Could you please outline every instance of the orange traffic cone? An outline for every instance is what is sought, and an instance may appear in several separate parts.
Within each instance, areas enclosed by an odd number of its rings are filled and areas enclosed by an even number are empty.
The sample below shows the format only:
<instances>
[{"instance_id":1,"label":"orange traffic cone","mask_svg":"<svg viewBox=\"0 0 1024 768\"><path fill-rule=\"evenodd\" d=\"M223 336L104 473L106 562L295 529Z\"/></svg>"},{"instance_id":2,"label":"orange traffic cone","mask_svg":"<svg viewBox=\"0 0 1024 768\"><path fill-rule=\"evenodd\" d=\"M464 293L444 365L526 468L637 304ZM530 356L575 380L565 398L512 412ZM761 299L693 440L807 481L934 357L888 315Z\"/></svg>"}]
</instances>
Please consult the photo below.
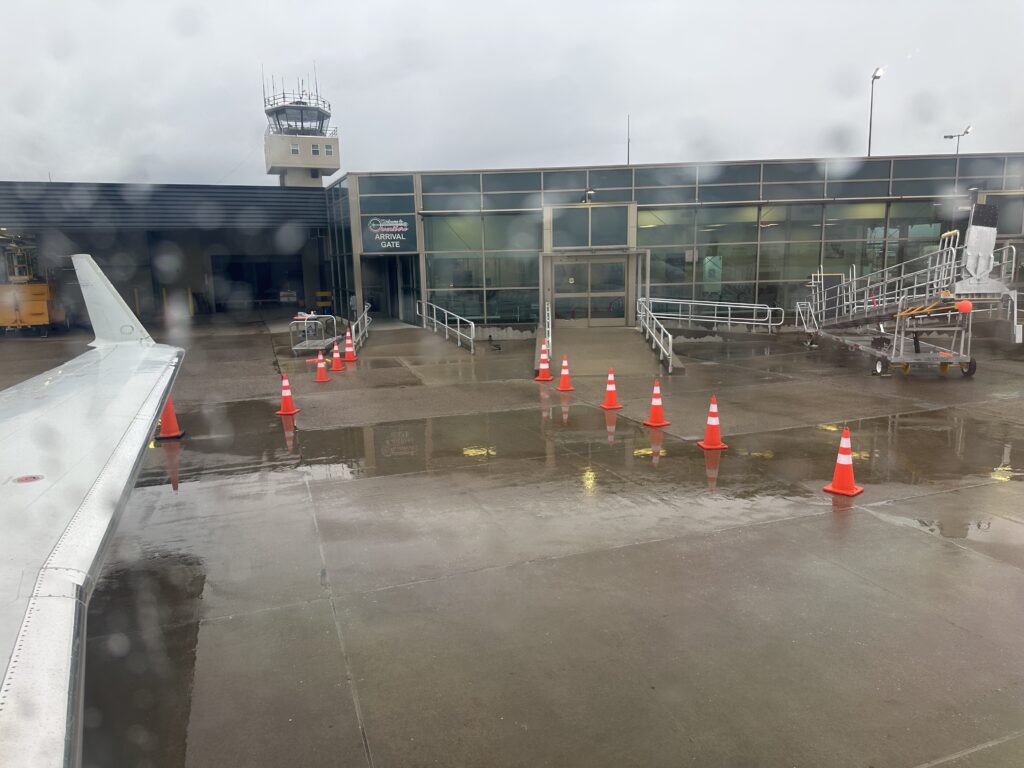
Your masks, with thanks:
<instances>
[{"instance_id":1,"label":"orange traffic cone","mask_svg":"<svg viewBox=\"0 0 1024 768\"><path fill-rule=\"evenodd\" d=\"M714 493L717 487L717 483L721 453L717 450L706 450L704 454L705 460L706 476L709 492Z\"/></svg>"},{"instance_id":2,"label":"orange traffic cone","mask_svg":"<svg viewBox=\"0 0 1024 768\"><path fill-rule=\"evenodd\" d=\"M642 422L645 426L654 427L662 427L670 425L671 422L667 421L664 417L661 393L659 380L655 379L651 405L649 419Z\"/></svg>"},{"instance_id":3,"label":"orange traffic cone","mask_svg":"<svg viewBox=\"0 0 1024 768\"><path fill-rule=\"evenodd\" d=\"M331 370L333 372L345 371L345 367L341 359L338 343L335 341L333 346Z\"/></svg>"},{"instance_id":4,"label":"orange traffic cone","mask_svg":"<svg viewBox=\"0 0 1024 768\"><path fill-rule=\"evenodd\" d=\"M600 407L606 410L616 410L624 407L618 402L617 397L616 388L613 369L609 368L608 377L606 387L606 393L604 402Z\"/></svg>"},{"instance_id":5,"label":"orange traffic cone","mask_svg":"<svg viewBox=\"0 0 1024 768\"><path fill-rule=\"evenodd\" d=\"M294 415L283 415L281 419L287 451L292 453L294 444L295 424L295 419Z\"/></svg>"},{"instance_id":6,"label":"orange traffic cone","mask_svg":"<svg viewBox=\"0 0 1024 768\"><path fill-rule=\"evenodd\" d=\"M322 351L318 355L316 375L314 382L317 383L325 383L330 381L330 379L327 375L326 366Z\"/></svg>"},{"instance_id":7,"label":"orange traffic cone","mask_svg":"<svg viewBox=\"0 0 1024 768\"><path fill-rule=\"evenodd\" d=\"M567 360L567 357L563 356L560 378L556 391L565 392L574 391L574 387L571 385Z\"/></svg>"},{"instance_id":8,"label":"orange traffic cone","mask_svg":"<svg viewBox=\"0 0 1024 768\"><path fill-rule=\"evenodd\" d=\"M563 427L568 424L570 408L570 396L567 394L560 394L559 398L561 410Z\"/></svg>"},{"instance_id":9,"label":"orange traffic cone","mask_svg":"<svg viewBox=\"0 0 1024 768\"><path fill-rule=\"evenodd\" d=\"M345 349L344 362L356 362L357 358L355 352L351 334L351 328L346 329Z\"/></svg>"},{"instance_id":10,"label":"orange traffic cone","mask_svg":"<svg viewBox=\"0 0 1024 768\"><path fill-rule=\"evenodd\" d=\"M832 482L824 486L823 490L832 493L851 497L863 492L864 488L855 485L854 478L850 432L849 427L844 427L841 440Z\"/></svg>"},{"instance_id":11,"label":"orange traffic cone","mask_svg":"<svg viewBox=\"0 0 1024 768\"><path fill-rule=\"evenodd\" d=\"M722 450L729 447L721 441L721 436L717 402L716 398L713 394L711 399L704 440L698 441L697 445L706 450Z\"/></svg>"},{"instance_id":12,"label":"orange traffic cone","mask_svg":"<svg viewBox=\"0 0 1024 768\"><path fill-rule=\"evenodd\" d=\"M179 487L179 469L180 463L179 458L180 454L183 449L183 444L179 442L162 442L160 447L164 454L165 458L168 476L173 491L177 491Z\"/></svg>"},{"instance_id":13,"label":"orange traffic cone","mask_svg":"<svg viewBox=\"0 0 1024 768\"><path fill-rule=\"evenodd\" d=\"M280 408L275 415L293 415L298 413L301 409L296 408L294 404L289 381L287 375L283 373L282 378L282 387L281 404Z\"/></svg>"},{"instance_id":14,"label":"orange traffic cone","mask_svg":"<svg viewBox=\"0 0 1024 768\"><path fill-rule=\"evenodd\" d=\"M663 438L663 431L659 428L650 428L649 433L651 445L652 463L653 466L658 466L662 454Z\"/></svg>"},{"instance_id":15,"label":"orange traffic cone","mask_svg":"<svg viewBox=\"0 0 1024 768\"><path fill-rule=\"evenodd\" d=\"M616 426L617 414L611 411L606 411L605 416L606 431L607 437L607 442L609 446L613 445L615 436Z\"/></svg>"},{"instance_id":16,"label":"orange traffic cone","mask_svg":"<svg viewBox=\"0 0 1024 768\"><path fill-rule=\"evenodd\" d=\"M180 429L173 404L172 396L168 395L159 421L160 427L160 431L156 438L158 440L176 439L180 438L184 435L184 431Z\"/></svg>"},{"instance_id":17,"label":"orange traffic cone","mask_svg":"<svg viewBox=\"0 0 1024 768\"><path fill-rule=\"evenodd\" d=\"M553 380L550 370L548 352L545 340L541 344L540 358L538 366L538 374L534 380L544 382L549 382Z\"/></svg>"}]
</instances>

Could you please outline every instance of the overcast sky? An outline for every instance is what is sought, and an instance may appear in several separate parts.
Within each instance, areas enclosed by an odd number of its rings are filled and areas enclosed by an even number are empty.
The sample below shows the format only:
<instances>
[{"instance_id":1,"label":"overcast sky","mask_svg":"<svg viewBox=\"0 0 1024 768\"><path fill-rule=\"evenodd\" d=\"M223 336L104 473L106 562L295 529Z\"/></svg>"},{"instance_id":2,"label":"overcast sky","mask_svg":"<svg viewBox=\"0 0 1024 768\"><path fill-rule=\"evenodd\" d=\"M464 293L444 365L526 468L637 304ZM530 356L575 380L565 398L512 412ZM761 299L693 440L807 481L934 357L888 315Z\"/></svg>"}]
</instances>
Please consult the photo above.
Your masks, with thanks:
<instances>
[{"instance_id":1,"label":"overcast sky","mask_svg":"<svg viewBox=\"0 0 1024 768\"><path fill-rule=\"evenodd\" d=\"M942 153L954 149L941 135L974 126L960 147L966 152L1024 151L1021 41L1024 3L1018 0L972 2L936 0L683 1L521 0L506 3L454 0L399 2L209 0L195 3L154 0L15 0L4 4L4 118L0 123L0 179L274 184L265 174L260 68L293 84L317 66L321 93L331 100L340 137L342 171L509 167L624 163L627 113L632 114L633 163L857 155L865 153L870 74L877 65L887 67L876 88L873 154Z\"/></svg>"}]
</instances>

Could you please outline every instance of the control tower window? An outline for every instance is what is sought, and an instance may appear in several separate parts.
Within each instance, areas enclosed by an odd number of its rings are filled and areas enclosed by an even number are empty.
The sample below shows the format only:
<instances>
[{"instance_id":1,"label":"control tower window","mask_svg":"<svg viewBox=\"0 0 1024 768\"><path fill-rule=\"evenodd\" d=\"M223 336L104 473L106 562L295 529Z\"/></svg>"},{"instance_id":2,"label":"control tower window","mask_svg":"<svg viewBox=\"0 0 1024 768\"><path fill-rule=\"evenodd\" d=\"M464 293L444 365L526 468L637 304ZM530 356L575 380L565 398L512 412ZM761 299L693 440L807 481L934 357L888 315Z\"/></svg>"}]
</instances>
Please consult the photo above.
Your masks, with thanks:
<instances>
[{"instance_id":1,"label":"control tower window","mask_svg":"<svg viewBox=\"0 0 1024 768\"><path fill-rule=\"evenodd\" d=\"M297 143L291 143L290 147L291 149L291 154L294 155L299 155L300 153L299 148L299 144Z\"/></svg>"},{"instance_id":2,"label":"control tower window","mask_svg":"<svg viewBox=\"0 0 1024 768\"><path fill-rule=\"evenodd\" d=\"M333 151L333 145L329 144L325 144L325 155L328 156L333 156L334 152Z\"/></svg>"},{"instance_id":3,"label":"control tower window","mask_svg":"<svg viewBox=\"0 0 1024 768\"><path fill-rule=\"evenodd\" d=\"M315 143L311 145L312 147L312 155L315 156L319 156L320 152L320 145Z\"/></svg>"}]
</instances>

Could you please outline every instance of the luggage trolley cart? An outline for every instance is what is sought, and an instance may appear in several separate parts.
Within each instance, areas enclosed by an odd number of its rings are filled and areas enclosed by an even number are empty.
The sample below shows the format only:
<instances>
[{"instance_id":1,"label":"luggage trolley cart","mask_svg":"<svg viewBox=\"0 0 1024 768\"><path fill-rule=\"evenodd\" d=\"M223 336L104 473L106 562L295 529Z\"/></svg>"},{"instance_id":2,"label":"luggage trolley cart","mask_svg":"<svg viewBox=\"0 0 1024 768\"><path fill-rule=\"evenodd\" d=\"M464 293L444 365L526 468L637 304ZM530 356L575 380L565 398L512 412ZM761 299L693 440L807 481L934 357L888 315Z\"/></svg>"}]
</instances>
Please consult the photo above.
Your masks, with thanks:
<instances>
[{"instance_id":1,"label":"luggage trolley cart","mask_svg":"<svg viewBox=\"0 0 1024 768\"><path fill-rule=\"evenodd\" d=\"M314 313L300 313L289 324L290 343L294 355L325 350L340 338L337 332L337 319L332 315L321 315Z\"/></svg>"}]
</instances>

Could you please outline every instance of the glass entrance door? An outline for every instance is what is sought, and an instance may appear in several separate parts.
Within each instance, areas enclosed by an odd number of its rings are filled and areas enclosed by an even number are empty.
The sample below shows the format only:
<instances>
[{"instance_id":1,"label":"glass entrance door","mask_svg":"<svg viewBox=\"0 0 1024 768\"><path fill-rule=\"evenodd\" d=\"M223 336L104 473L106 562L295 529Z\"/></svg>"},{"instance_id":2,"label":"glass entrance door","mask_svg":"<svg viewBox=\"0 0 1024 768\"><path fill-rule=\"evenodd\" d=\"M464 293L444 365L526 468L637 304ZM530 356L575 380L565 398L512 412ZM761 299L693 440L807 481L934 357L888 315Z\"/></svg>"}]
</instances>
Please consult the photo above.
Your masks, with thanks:
<instances>
[{"instance_id":1,"label":"glass entrance door","mask_svg":"<svg viewBox=\"0 0 1024 768\"><path fill-rule=\"evenodd\" d=\"M626 321L626 257L575 257L553 262L554 318L556 324L582 327L624 325Z\"/></svg>"}]
</instances>

